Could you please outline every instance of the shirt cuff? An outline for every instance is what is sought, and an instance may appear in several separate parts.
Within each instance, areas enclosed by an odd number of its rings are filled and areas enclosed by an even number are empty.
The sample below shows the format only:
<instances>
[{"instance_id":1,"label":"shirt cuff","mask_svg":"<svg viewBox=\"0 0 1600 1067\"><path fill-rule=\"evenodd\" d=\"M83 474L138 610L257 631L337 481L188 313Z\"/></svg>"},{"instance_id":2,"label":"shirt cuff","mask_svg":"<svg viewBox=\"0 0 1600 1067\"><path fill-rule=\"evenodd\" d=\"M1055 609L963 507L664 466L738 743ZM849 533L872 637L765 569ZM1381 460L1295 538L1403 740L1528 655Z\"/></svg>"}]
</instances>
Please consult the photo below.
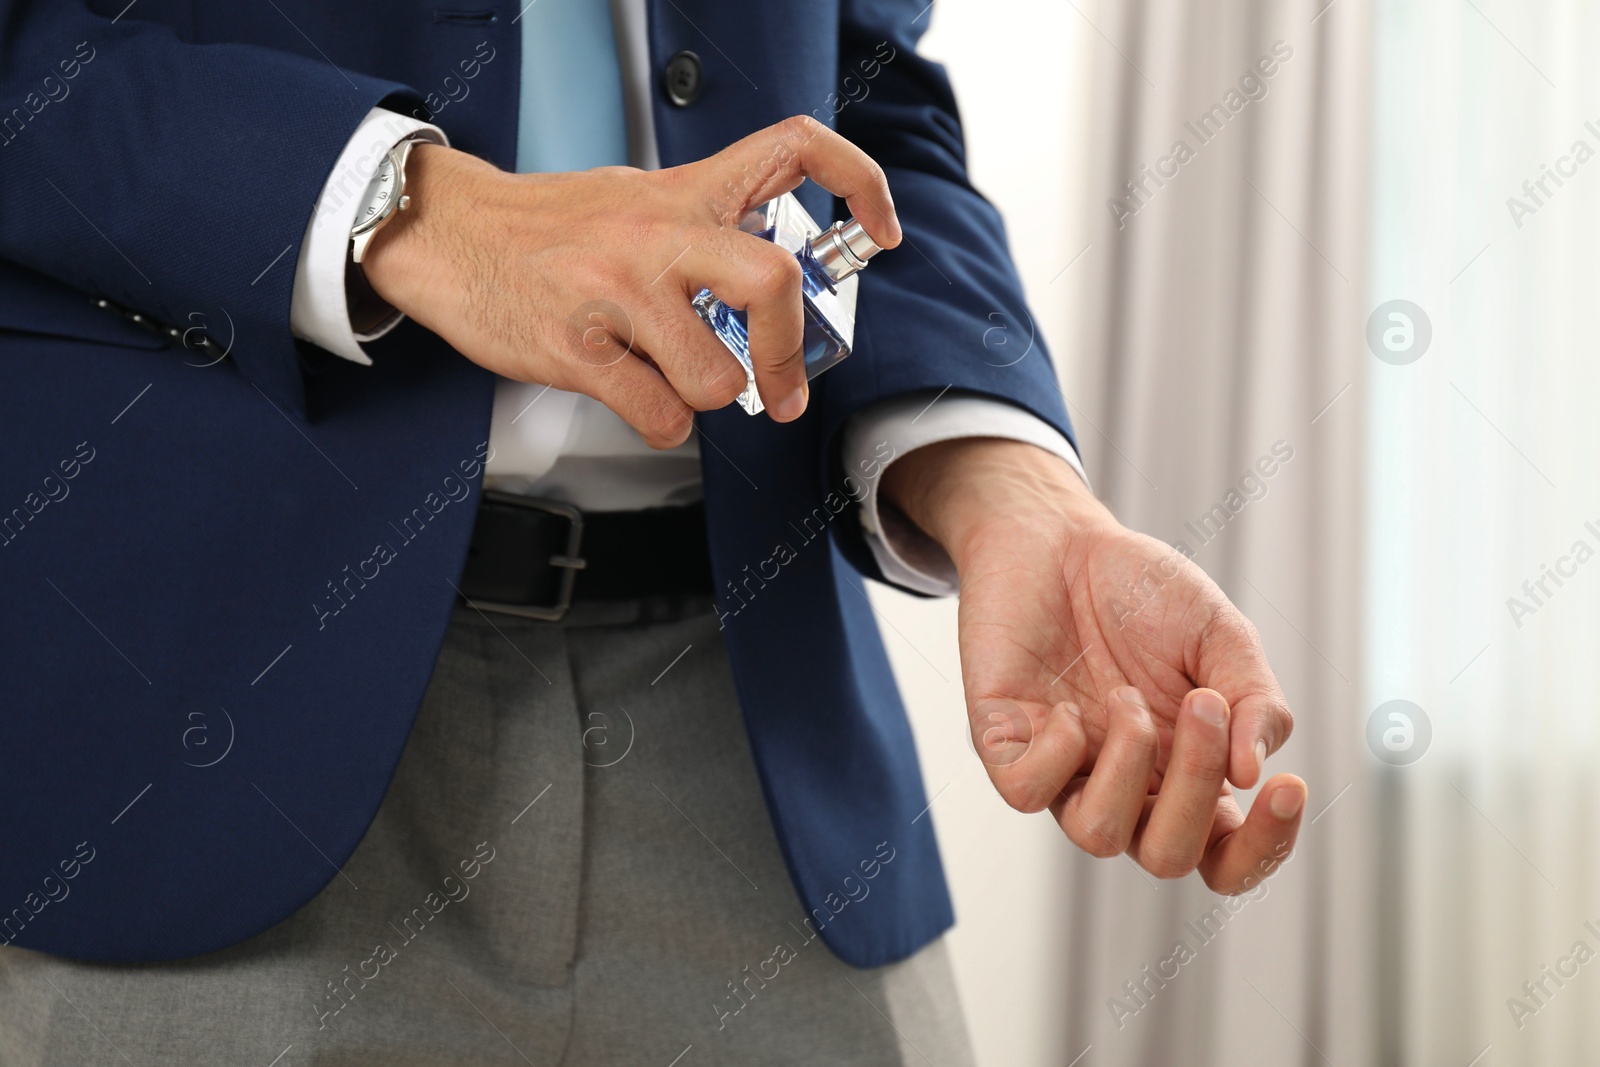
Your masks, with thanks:
<instances>
[{"instance_id":1,"label":"shirt cuff","mask_svg":"<svg viewBox=\"0 0 1600 1067\"><path fill-rule=\"evenodd\" d=\"M290 310L291 333L345 359L365 365L372 364L360 344L383 336L404 318L397 310L372 332L359 334L353 329L347 304L346 271L350 253L350 234L366 188L386 153L402 140L419 133L448 146L448 139L438 127L377 107L366 115L339 157L317 201L299 252Z\"/></svg>"},{"instance_id":2,"label":"shirt cuff","mask_svg":"<svg viewBox=\"0 0 1600 1067\"><path fill-rule=\"evenodd\" d=\"M941 546L888 501L880 501L879 484L883 468L918 448L948 440L987 436L1030 443L1061 457L1089 484L1080 459L1070 440L1039 416L1006 402L969 394L943 394L930 404L922 395L887 401L854 416L844 428L842 459L848 470L875 471L878 476L864 479L866 491L860 502L860 515L868 545L886 581L913 591L935 596L951 595L959 591L955 566Z\"/></svg>"}]
</instances>

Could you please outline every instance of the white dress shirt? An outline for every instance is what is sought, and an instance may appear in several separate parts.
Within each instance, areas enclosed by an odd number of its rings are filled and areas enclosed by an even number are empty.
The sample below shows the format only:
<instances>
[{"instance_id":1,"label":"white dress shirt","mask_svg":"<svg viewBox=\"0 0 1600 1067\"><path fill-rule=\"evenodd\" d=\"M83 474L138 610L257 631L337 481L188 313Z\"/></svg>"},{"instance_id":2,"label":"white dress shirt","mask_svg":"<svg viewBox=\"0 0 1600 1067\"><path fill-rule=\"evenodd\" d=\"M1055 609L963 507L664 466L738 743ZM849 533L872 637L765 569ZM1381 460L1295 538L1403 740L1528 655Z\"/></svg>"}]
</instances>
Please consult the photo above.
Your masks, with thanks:
<instances>
[{"instance_id":1,"label":"white dress shirt","mask_svg":"<svg viewBox=\"0 0 1600 1067\"><path fill-rule=\"evenodd\" d=\"M592 398L541 385L500 379L496 387L485 481L488 487L562 500L589 511L618 511L690 503L701 498L701 480L697 437L669 450L653 450L617 415ZM354 333L346 304L345 273L351 230L362 193L386 152L398 141L419 131L445 144L449 140L436 126L377 108L364 119L337 161L318 201L299 254L291 307L293 333L353 362L371 365L361 343L379 338L401 320L397 314L369 335ZM886 444L896 458L918 447L950 439L981 436L1029 441L1063 458L1083 476L1079 457L1065 436L1033 414L1004 402L952 393L930 402L923 398L890 401L857 415L845 428L842 458L846 470L863 470ZM877 479L872 479L861 502L862 524L876 561L889 581L922 592L942 596L957 590L953 565L942 549L895 510L879 503ZM654 134L644 0L611 0L622 77L631 163L644 170L660 167Z\"/></svg>"}]
</instances>

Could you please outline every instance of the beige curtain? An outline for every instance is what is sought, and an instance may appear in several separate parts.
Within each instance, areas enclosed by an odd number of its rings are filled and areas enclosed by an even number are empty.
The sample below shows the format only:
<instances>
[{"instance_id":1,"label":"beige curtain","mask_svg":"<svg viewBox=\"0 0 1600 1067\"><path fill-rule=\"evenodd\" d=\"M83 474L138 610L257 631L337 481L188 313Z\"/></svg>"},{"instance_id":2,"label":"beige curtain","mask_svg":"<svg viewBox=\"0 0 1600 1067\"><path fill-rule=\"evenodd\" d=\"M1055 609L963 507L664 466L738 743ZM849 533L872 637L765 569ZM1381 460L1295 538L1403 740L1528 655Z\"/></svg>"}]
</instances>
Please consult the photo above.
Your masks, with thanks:
<instances>
[{"instance_id":1,"label":"beige curtain","mask_svg":"<svg viewBox=\"0 0 1600 1067\"><path fill-rule=\"evenodd\" d=\"M1283 4L1138 0L1080 3L1075 8L1094 31L1085 174L1088 247L1061 279L1078 314L1063 357L1065 387L1096 488L1126 523L1189 551L1257 625L1298 719L1294 738L1273 766L1307 778L1313 817L1290 864L1258 894L1228 904L1197 881L1158 884L1129 863L1071 859L1064 1009L1068 1051L1085 1065L1376 1064L1377 1002L1372 979L1385 964L1374 937L1377 844L1370 831L1381 790L1364 743L1361 571L1365 382L1373 360L1365 348L1370 14L1365 0Z\"/></svg>"},{"instance_id":2,"label":"beige curtain","mask_svg":"<svg viewBox=\"0 0 1600 1067\"><path fill-rule=\"evenodd\" d=\"M1594 1063L1600 1026L1600 867L1597 858L1600 673L1600 495L1594 312L1600 227L1600 8L1583 0L1314 0L1276 5L1162 0L996 0L937 5L928 48L949 62L966 115L974 176L1005 213L1039 330L1056 353L1091 475L1125 522L1187 548L1255 621L1298 715L1298 732L1276 764L1310 780L1313 816L1295 858L1259 898L1229 908L1196 881L1154 885L1129 863L1080 857L1045 818L1019 818L999 801L969 756L955 658L953 606L873 592L911 709L961 921L948 939L980 1063L1018 1067L1280 1064L1562 1067ZM1366 749L1372 712L1396 697L1417 703L1432 722L1431 745L1415 764L1388 767ZM1368 317L1391 300L1409 300L1431 324L1431 347L1416 360L1379 360L1365 340Z\"/></svg>"},{"instance_id":3,"label":"beige curtain","mask_svg":"<svg viewBox=\"0 0 1600 1067\"><path fill-rule=\"evenodd\" d=\"M1379 697L1402 696L1423 706L1432 721L1433 743L1424 761L1390 773L1381 938L1401 965L1382 972L1384 1045L1402 1062L1545 1066L1593 1064L1600 1031L1600 869L1596 862L1600 806L1595 769L1600 750L1600 575L1592 564L1600 547L1600 420L1596 420L1595 293L1600 284L1600 111L1599 10L1581 0L1519 4L1498 0L1384 0L1376 9L1373 117L1374 303L1404 296L1431 317L1433 346L1413 364L1373 367L1369 427L1369 672Z\"/></svg>"}]
</instances>

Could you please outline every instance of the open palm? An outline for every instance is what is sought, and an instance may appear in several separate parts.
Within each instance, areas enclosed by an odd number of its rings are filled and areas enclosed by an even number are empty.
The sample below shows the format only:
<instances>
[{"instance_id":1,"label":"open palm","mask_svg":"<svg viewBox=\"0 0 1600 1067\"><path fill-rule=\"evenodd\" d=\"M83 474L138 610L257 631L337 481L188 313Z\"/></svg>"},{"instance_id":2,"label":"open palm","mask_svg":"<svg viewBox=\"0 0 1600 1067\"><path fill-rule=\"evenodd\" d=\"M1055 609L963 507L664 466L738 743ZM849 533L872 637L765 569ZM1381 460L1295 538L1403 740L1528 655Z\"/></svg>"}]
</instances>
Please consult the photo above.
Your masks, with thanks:
<instances>
[{"instance_id":1,"label":"open palm","mask_svg":"<svg viewBox=\"0 0 1600 1067\"><path fill-rule=\"evenodd\" d=\"M960 576L960 649L974 743L999 793L1021 811L1051 810L1071 841L1096 856L1127 853L1158 877L1178 877L1198 868L1212 889L1243 892L1271 872L1292 847L1304 808L1305 784L1291 774L1266 782L1247 817L1232 797L1230 785L1249 789L1259 781L1264 761L1287 740L1293 720L1252 625L1200 568L1166 545L1121 526L1087 491L1062 461L1034 447L1006 442L979 442L1005 451L1006 467L973 471L971 492L940 494L946 508L966 508L977 520L928 524L947 531Z\"/></svg>"}]
</instances>

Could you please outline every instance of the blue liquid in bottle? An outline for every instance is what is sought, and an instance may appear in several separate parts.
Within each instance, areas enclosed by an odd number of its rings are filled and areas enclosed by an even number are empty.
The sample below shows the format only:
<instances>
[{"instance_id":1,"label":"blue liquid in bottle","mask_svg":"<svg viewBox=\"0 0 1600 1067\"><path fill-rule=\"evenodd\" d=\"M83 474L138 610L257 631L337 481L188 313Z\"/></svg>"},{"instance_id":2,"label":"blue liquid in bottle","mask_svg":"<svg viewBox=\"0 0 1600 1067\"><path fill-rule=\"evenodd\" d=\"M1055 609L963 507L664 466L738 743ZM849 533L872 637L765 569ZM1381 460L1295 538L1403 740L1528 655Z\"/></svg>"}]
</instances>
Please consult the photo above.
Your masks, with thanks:
<instances>
[{"instance_id":1,"label":"blue liquid in bottle","mask_svg":"<svg viewBox=\"0 0 1600 1067\"><path fill-rule=\"evenodd\" d=\"M839 326L832 323L818 303L819 295L836 295L837 288L807 246L796 256L802 267L802 290L805 321L802 345L808 380L850 355L850 340ZM765 409L755 388L749 345L747 317L745 311L731 308L720 300L708 289L702 289L692 301L696 310L745 368L750 382L738 400L748 413L756 414Z\"/></svg>"},{"instance_id":2,"label":"blue liquid in bottle","mask_svg":"<svg viewBox=\"0 0 1600 1067\"><path fill-rule=\"evenodd\" d=\"M793 249L802 269L803 347L807 378L812 378L849 356L853 342L856 281L853 276L879 248L853 220L836 224L816 237L814 224L795 234L795 215L808 224L812 221L789 193L762 210L774 211L777 221L754 234ZM747 387L737 400L748 414L757 414L765 409L756 387L749 350L747 312L729 307L706 288L693 298L693 307L739 361L747 373Z\"/></svg>"}]
</instances>

